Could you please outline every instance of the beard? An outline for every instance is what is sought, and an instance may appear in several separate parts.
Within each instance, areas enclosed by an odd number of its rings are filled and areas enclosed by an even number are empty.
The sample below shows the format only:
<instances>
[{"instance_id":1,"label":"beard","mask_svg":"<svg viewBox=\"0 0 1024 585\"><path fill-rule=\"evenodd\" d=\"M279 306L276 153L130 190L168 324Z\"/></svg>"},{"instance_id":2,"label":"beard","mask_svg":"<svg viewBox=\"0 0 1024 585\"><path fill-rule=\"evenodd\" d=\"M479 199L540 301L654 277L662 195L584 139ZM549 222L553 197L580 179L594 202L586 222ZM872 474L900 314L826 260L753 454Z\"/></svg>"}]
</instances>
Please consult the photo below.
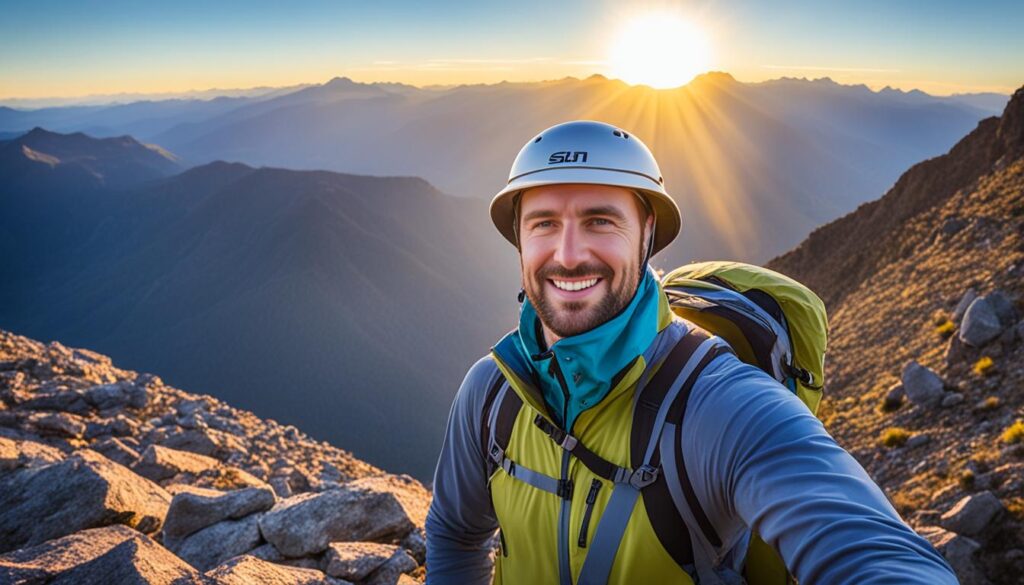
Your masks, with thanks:
<instances>
[{"instance_id":1,"label":"beard","mask_svg":"<svg viewBox=\"0 0 1024 585\"><path fill-rule=\"evenodd\" d=\"M636 293L640 277L638 265L643 258L642 249L639 261L624 268L618 286L613 288L614 270L606 264L585 264L570 270L556 264L543 267L532 276L525 278L525 291L539 318L546 327L561 338L573 336L593 329L615 317L629 304ZM564 301L551 298L546 285L549 278L578 278L594 274L602 279L596 286L608 286L608 291L597 300L589 299L582 301Z\"/></svg>"}]
</instances>

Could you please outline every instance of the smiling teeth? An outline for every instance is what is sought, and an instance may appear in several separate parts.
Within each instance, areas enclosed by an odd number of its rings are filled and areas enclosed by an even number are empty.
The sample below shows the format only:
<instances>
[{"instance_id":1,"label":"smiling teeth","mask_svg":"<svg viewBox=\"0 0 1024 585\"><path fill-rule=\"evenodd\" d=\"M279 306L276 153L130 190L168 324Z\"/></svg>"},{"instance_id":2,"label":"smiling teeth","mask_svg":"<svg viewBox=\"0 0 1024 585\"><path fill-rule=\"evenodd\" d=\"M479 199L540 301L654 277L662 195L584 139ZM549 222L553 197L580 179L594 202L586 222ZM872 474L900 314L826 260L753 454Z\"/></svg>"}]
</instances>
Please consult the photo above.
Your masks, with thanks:
<instances>
[{"instance_id":1,"label":"smiling teeth","mask_svg":"<svg viewBox=\"0 0 1024 585\"><path fill-rule=\"evenodd\" d=\"M588 280L569 282L571 281L566 281L552 280L555 286L563 290L570 291L577 291L585 289L595 285L599 279L593 278Z\"/></svg>"}]
</instances>

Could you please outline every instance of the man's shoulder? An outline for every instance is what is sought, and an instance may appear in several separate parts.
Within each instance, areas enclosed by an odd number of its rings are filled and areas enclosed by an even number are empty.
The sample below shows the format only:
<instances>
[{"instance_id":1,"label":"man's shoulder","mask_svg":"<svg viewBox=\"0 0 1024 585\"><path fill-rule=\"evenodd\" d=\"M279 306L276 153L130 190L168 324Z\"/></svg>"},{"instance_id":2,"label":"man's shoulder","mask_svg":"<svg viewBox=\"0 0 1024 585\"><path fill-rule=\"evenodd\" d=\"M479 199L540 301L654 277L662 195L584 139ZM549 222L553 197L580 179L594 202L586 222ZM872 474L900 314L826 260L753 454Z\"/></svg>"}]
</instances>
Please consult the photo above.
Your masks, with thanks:
<instances>
[{"instance_id":1,"label":"man's shoulder","mask_svg":"<svg viewBox=\"0 0 1024 585\"><path fill-rule=\"evenodd\" d=\"M456 403L462 404L470 413L482 409L485 403L488 392L499 379L501 373L491 354L488 353L475 361L467 371L455 399Z\"/></svg>"},{"instance_id":2,"label":"man's shoulder","mask_svg":"<svg viewBox=\"0 0 1024 585\"><path fill-rule=\"evenodd\" d=\"M463 381L463 387L470 386L475 389L481 387L485 389L489 387L496 379L500 372L496 363L492 355L489 353L480 357L471 365L466 374Z\"/></svg>"}]
</instances>

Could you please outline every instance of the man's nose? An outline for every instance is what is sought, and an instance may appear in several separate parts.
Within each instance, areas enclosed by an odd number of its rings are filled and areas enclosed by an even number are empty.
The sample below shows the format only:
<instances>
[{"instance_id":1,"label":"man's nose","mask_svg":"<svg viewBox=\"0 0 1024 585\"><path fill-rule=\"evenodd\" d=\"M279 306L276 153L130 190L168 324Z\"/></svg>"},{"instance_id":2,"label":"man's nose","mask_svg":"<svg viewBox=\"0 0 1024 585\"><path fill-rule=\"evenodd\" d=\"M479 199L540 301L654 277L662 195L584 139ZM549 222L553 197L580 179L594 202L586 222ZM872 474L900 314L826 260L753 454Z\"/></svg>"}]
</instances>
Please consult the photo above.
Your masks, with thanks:
<instances>
[{"instance_id":1,"label":"man's nose","mask_svg":"<svg viewBox=\"0 0 1024 585\"><path fill-rule=\"evenodd\" d=\"M589 254L589 250L582 235L574 224L568 223L561 232L555 253L553 259L567 269L572 269L584 262L588 259Z\"/></svg>"}]
</instances>

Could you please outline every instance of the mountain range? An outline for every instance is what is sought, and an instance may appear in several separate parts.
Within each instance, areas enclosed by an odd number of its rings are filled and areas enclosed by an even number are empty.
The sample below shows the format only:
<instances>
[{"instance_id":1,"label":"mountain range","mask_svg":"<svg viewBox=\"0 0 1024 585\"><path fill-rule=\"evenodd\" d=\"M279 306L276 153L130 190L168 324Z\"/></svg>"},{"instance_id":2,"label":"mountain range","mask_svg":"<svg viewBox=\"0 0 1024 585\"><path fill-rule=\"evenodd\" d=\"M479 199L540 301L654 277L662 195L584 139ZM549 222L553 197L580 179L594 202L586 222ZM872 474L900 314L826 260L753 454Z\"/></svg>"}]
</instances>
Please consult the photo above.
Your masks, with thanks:
<instances>
[{"instance_id":1,"label":"mountain range","mask_svg":"<svg viewBox=\"0 0 1024 585\"><path fill-rule=\"evenodd\" d=\"M518 282L514 249L490 233L485 202L443 195L420 178L363 176L210 163L167 177L162 155L130 139L117 139L119 165L102 164L111 140L37 131L0 145L0 169L28 167L28 171L0 174L0 236L5 253L0 269L0 324L38 337L56 337L99 348L131 366L161 371L168 379L307 429L312 434L359 450L370 461L430 477L450 401L468 365L516 323ZM101 188L113 176L135 178L134 183Z\"/></svg>"},{"instance_id":2,"label":"mountain range","mask_svg":"<svg viewBox=\"0 0 1024 585\"><path fill-rule=\"evenodd\" d=\"M344 77L292 91L205 100L144 101L108 106L76 106L21 110L0 107L0 132L24 132L37 125L58 132L82 131L98 137L127 135L164 147L189 167L222 160L265 166L391 176L420 176L445 193L484 200L501 188L517 150L543 128L570 119L596 119L622 126L644 140L659 158L668 188L684 208L684 229L678 241L663 254L669 264L708 258L728 258L762 262L795 246L815 227L836 218L887 189L907 166L944 152L982 118L999 112L1007 96L988 94L937 97L919 92L840 85L830 80L783 79L745 84L724 73L709 73L673 90L657 90L595 75L584 79L424 88L394 83L358 83Z\"/></svg>"}]
</instances>

